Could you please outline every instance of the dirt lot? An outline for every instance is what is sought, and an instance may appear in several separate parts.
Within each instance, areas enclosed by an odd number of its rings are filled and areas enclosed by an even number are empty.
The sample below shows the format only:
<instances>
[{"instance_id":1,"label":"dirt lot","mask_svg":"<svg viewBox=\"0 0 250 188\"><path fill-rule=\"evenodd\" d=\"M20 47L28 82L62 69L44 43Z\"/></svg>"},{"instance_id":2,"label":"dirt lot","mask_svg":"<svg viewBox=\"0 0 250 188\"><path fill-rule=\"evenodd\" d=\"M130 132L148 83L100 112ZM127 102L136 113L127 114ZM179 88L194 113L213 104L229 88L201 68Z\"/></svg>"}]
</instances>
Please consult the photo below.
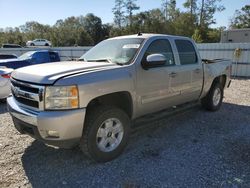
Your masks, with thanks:
<instances>
[{"instance_id":1,"label":"dirt lot","mask_svg":"<svg viewBox=\"0 0 250 188\"><path fill-rule=\"evenodd\" d=\"M187 112L175 116L171 118L167 118L156 121L142 131L136 131L131 137L130 143L124 153L116 160L103 164L95 164L84 157L78 149L71 150L57 149L43 145L43 144L25 135L20 135L14 128L10 117L6 110L6 104L0 104L0 187L120 187L234 187L250 187L250 80L233 80L231 88L225 91L225 97L224 102L220 111L214 113L208 112L200 108L193 108Z\"/></svg>"}]
</instances>

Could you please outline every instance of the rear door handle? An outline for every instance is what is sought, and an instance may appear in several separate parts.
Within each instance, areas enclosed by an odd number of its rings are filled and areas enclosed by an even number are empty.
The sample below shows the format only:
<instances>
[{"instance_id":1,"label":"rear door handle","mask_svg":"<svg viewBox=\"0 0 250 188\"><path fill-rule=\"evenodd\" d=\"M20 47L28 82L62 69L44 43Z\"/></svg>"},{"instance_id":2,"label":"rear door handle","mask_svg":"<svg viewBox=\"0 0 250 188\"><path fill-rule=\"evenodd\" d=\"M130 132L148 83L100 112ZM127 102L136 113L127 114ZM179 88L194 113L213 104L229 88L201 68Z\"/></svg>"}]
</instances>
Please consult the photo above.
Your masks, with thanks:
<instances>
[{"instance_id":1,"label":"rear door handle","mask_svg":"<svg viewBox=\"0 0 250 188\"><path fill-rule=\"evenodd\" d=\"M178 73L172 72L168 75L171 77L175 77L177 74Z\"/></svg>"},{"instance_id":2,"label":"rear door handle","mask_svg":"<svg viewBox=\"0 0 250 188\"><path fill-rule=\"evenodd\" d=\"M200 73L201 69L198 68L193 71L196 73Z\"/></svg>"}]
</instances>

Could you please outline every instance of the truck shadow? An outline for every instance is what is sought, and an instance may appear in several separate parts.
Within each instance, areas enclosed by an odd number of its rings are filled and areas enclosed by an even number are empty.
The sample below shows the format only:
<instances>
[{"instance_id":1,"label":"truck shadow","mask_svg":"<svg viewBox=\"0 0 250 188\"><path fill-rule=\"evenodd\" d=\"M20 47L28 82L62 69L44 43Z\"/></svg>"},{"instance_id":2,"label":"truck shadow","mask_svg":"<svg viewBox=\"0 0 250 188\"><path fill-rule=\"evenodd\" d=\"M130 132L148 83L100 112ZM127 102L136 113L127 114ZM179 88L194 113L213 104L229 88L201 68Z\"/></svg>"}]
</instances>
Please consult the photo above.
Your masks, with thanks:
<instances>
[{"instance_id":1,"label":"truck shadow","mask_svg":"<svg viewBox=\"0 0 250 188\"><path fill-rule=\"evenodd\" d=\"M102 164L97 164L84 157L78 148L70 150L58 149L46 146L38 141L34 141L25 151L22 157L22 162L24 170L32 187L87 187L91 186L108 187L135 187L147 185L150 186L165 186L162 183L164 179L168 181L168 185L184 185L179 182L192 181L197 185L213 186L215 181L207 179L203 179L200 177L216 177L217 181L221 177L225 176L224 166L242 172L249 172L250 155L244 154L242 161L230 146L240 147L239 151L250 151L250 119L248 115L250 114L250 106L243 106L234 104L224 103L220 111L213 113L207 112L201 109L195 108L184 113L178 114L173 117L160 119L133 133L127 148L123 154L115 160ZM245 133L244 134L236 135L237 130ZM208 166L217 167L216 171ZM245 179L250 179L247 175Z\"/></svg>"},{"instance_id":2,"label":"truck shadow","mask_svg":"<svg viewBox=\"0 0 250 188\"><path fill-rule=\"evenodd\" d=\"M3 114L8 112L7 107L7 103L4 101L0 101L0 114Z\"/></svg>"}]
</instances>

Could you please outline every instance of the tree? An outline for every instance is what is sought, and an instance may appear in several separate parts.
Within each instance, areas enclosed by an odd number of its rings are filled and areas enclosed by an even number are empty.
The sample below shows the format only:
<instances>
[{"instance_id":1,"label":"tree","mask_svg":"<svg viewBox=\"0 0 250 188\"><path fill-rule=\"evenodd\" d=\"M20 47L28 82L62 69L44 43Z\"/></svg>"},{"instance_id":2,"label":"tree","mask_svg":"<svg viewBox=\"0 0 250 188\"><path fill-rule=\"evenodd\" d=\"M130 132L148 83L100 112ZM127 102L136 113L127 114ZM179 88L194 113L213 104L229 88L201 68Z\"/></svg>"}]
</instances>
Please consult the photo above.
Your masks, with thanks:
<instances>
[{"instance_id":1,"label":"tree","mask_svg":"<svg viewBox=\"0 0 250 188\"><path fill-rule=\"evenodd\" d=\"M214 15L216 12L220 12L224 10L225 10L225 8L224 6L219 4L221 1L222 0L201 0L201 3L199 7L198 6L199 22L199 27L207 27L212 24L215 24L216 22L215 18L214 20Z\"/></svg>"},{"instance_id":2,"label":"tree","mask_svg":"<svg viewBox=\"0 0 250 188\"><path fill-rule=\"evenodd\" d=\"M58 20L54 26L53 25L53 30L50 34L50 39L55 46L73 46L77 45L81 46L92 45L95 43L89 33L85 30L83 20L83 16L76 17L72 16L73 17L69 17L64 20Z\"/></svg>"},{"instance_id":3,"label":"tree","mask_svg":"<svg viewBox=\"0 0 250 188\"><path fill-rule=\"evenodd\" d=\"M80 21L80 19L81 18L72 16L73 17L69 17L64 20L58 20L55 25L54 24L53 30L50 34L50 39L54 45L59 46L65 46L84 45L90 45L94 43L90 36L86 31Z\"/></svg>"},{"instance_id":4,"label":"tree","mask_svg":"<svg viewBox=\"0 0 250 188\"><path fill-rule=\"evenodd\" d=\"M186 1L183 5L184 7L189 9L190 10L190 14L193 15L195 15L197 10L197 0L186 0Z\"/></svg>"},{"instance_id":5,"label":"tree","mask_svg":"<svg viewBox=\"0 0 250 188\"><path fill-rule=\"evenodd\" d=\"M141 7L137 6L135 2L138 0L126 0L125 3L125 7L128 15L129 25L132 26L133 22L132 15L133 17L133 13L135 10L139 10L140 8Z\"/></svg>"},{"instance_id":6,"label":"tree","mask_svg":"<svg viewBox=\"0 0 250 188\"><path fill-rule=\"evenodd\" d=\"M96 44L105 38L105 34L103 33L102 22L101 18L98 17L91 13L90 13L83 17L82 19L82 23L84 28L94 41L95 45Z\"/></svg>"},{"instance_id":7,"label":"tree","mask_svg":"<svg viewBox=\"0 0 250 188\"><path fill-rule=\"evenodd\" d=\"M85 16L69 17L63 20L61 19L56 22L53 26L41 24L32 20L17 28L10 28L0 29L0 43L16 43L24 45L27 40L32 40L36 38L45 38L52 41L53 46L69 46L78 45L82 46L89 45L93 45L111 36L131 34L140 32L170 34L192 37L198 42L218 42L220 35L220 29L211 29L209 25L215 23L214 14L223 10L225 8L220 5L221 0L185 0L183 5L187 10L182 11L176 7L176 0L160 0L163 2L162 9L159 8L141 12L135 14L135 10L139 10L135 0L115 0L115 5L113 9L114 17L114 24L102 24L102 19L90 13ZM249 27L249 21L250 5L247 5L240 10L236 12L234 20L232 22L232 27L240 28L243 27Z\"/></svg>"},{"instance_id":8,"label":"tree","mask_svg":"<svg viewBox=\"0 0 250 188\"><path fill-rule=\"evenodd\" d=\"M221 34L221 29L219 28L217 29L209 28L208 32L207 36L208 34L208 38L207 42L211 43L215 43L220 42Z\"/></svg>"},{"instance_id":9,"label":"tree","mask_svg":"<svg viewBox=\"0 0 250 188\"><path fill-rule=\"evenodd\" d=\"M203 42L200 31L199 29L195 29L194 34L192 36L193 40L197 43L202 43Z\"/></svg>"},{"instance_id":10,"label":"tree","mask_svg":"<svg viewBox=\"0 0 250 188\"><path fill-rule=\"evenodd\" d=\"M216 21L214 18L215 13L223 11L225 8L224 6L220 5L221 0L201 0L201 4L200 2L197 6L197 11L195 16L196 20L195 19L196 29L200 31L198 32L203 42L209 42L210 40L209 35L208 37L209 26L216 23Z\"/></svg>"},{"instance_id":11,"label":"tree","mask_svg":"<svg viewBox=\"0 0 250 188\"><path fill-rule=\"evenodd\" d=\"M122 26L122 24L125 20L124 12L123 9L125 6L124 0L115 0L115 6L112 10L112 11L114 15L114 22L118 27L120 30Z\"/></svg>"},{"instance_id":12,"label":"tree","mask_svg":"<svg viewBox=\"0 0 250 188\"><path fill-rule=\"evenodd\" d=\"M195 24L193 25L197 25L197 16L196 11L197 13L197 0L186 0L186 2L182 5L186 8L189 9L189 13L190 13L189 17L190 19L190 23Z\"/></svg>"},{"instance_id":13,"label":"tree","mask_svg":"<svg viewBox=\"0 0 250 188\"><path fill-rule=\"evenodd\" d=\"M164 16L160 9L151 9L153 10L142 12L141 12L133 16L133 23L134 21L133 28L134 29L133 32L135 33L140 31L141 32L160 33L164 33L165 23Z\"/></svg>"},{"instance_id":14,"label":"tree","mask_svg":"<svg viewBox=\"0 0 250 188\"><path fill-rule=\"evenodd\" d=\"M182 13L178 13L178 16L173 20L175 21L171 22L172 28L174 28L174 34L176 35L180 35L190 37L192 36L196 27L195 28L195 23L191 22L190 21L192 17L190 14L191 13L180 12Z\"/></svg>"},{"instance_id":15,"label":"tree","mask_svg":"<svg viewBox=\"0 0 250 188\"><path fill-rule=\"evenodd\" d=\"M230 27L233 28L250 28L250 5L247 5L243 7L242 6L241 10L236 10L235 13L234 17L231 21Z\"/></svg>"},{"instance_id":16,"label":"tree","mask_svg":"<svg viewBox=\"0 0 250 188\"><path fill-rule=\"evenodd\" d=\"M175 18L176 14L176 0L163 0L163 1L162 5L165 18L165 20L173 20Z\"/></svg>"}]
</instances>

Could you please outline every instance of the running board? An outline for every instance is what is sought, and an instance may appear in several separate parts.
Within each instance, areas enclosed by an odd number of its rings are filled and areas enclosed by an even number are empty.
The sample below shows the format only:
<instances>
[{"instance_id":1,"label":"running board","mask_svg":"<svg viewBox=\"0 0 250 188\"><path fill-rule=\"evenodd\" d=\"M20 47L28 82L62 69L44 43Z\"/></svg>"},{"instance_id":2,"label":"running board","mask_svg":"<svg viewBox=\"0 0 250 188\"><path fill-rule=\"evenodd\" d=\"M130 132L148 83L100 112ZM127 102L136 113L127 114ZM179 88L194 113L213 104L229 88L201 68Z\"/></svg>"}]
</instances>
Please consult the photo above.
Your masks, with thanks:
<instances>
[{"instance_id":1,"label":"running board","mask_svg":"<svg viewBox=\"0 0 250 188\"><path fill-rule=\"evenodd\" d=\"M186 112L191 109L199 106L199 102L193 102L189 103L186 103L181 105L175 106L172 107L167 109L150 114L143 116L132 121L132 130L133 132L145 127L150 126L150 125L152 122L161 120L165 118Z\"/></svg>"}]
</instances>

